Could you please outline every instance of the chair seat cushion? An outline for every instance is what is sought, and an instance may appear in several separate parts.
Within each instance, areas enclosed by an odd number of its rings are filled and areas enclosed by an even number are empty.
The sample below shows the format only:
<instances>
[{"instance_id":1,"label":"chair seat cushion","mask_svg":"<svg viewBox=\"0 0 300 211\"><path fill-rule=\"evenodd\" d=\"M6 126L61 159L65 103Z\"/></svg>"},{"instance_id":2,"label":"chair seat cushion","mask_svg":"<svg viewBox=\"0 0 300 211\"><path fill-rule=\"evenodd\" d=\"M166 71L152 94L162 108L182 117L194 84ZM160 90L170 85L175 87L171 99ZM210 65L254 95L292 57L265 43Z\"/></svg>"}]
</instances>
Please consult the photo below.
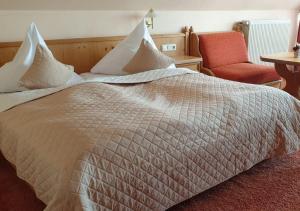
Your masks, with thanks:
<instances>
[{"instance_id":1,"label":"chair seat cushion","mask_svg":"<svg viewBox=\"0 0 300 211\"><path fill-rule=\"evenodd\" d=\"M234 64L218 67L212 69L212 71L217 77L230 80L247 83L258 84L262 84L270 82L279 80L281 79L274 68L262 65L253 64L249 63L237 63L239 64Z\"/></svg>"}]
</instances>

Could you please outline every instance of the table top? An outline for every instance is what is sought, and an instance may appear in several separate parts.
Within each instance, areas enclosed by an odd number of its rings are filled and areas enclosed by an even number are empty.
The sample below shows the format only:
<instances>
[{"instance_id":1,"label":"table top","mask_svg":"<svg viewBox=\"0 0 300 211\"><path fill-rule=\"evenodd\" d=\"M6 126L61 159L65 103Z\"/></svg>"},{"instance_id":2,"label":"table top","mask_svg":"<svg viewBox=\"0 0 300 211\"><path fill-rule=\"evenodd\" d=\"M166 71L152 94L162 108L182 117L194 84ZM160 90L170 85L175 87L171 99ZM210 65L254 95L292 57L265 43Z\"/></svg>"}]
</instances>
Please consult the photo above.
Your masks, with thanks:
<instances>
[{"instance_id":1,"label":"table top","mask_svg":"<svg viewBox=\"0 0 300 211\"><path fill-rule=\"evenodd\" d=\"M300 58L294 58L294 52L285 52L287 53L272 54L274 55L261 56L261 60L265 62L269 62L281 64L296 65L300 65Z\"/></svg>"},{"instance_id":2,"label":"table top","mask_svg":"<svg viewBox=\"0 0 300 211\"><path fill-rule=\"evenodd\" d=\"M175 63L176 65L180 64L191 63L198 63L202 62L203 59L201 57L197 57L191 56L181 55L183 56L173 56L171 57L175 59Z\"/></svg>"}]
</instances>

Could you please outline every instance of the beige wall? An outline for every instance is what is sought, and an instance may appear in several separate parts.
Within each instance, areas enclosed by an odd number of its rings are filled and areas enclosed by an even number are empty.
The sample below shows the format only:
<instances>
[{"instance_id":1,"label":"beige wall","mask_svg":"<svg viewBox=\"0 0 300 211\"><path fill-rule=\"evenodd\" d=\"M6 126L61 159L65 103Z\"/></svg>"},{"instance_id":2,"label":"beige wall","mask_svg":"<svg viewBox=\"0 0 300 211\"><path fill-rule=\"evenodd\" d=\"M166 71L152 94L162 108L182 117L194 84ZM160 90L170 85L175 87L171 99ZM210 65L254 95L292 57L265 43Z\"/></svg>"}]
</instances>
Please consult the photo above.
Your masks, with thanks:
<instances>
[{"instance_id":1,"label":"beige wall","mask_svg":"<svg viewBox=\"0 0 300 211\"><path fill-rule=\"evenodd\" d=\"M300 9L300 4L299 0L1 0L1 7L4 11L8 9L15 10L65 10L69 9L82 10L146 10L150 8L153 8L157 10L262 10L285 9Z\"/></svg>"},{"instance_id":2,"label":"beige wall","mask_svg":"<svg viewBox=\"0 0 300 211\"><path fill-rule=\"evenodd\" d=\"M47 39L83 37L122 35L128 34L143 16L147 11L122 11L118 10L114 11L28 11L12 11L4 10L0 12L0 42L7 41L14 41L23 39L27 27L32 21L36 22L41 33ZM196 31L219 31L230 30L234 22L247 19L288 19L292 21L292 34L291 39L293 45L295 38L296 30L297 12L293 10L229 10L231 11L215 10L206 11L156 11L157 15L155 19L155 27L152 33L172 33L179 32L181 28L186 25L193 25Z\"/></svg>"}]
</instances>

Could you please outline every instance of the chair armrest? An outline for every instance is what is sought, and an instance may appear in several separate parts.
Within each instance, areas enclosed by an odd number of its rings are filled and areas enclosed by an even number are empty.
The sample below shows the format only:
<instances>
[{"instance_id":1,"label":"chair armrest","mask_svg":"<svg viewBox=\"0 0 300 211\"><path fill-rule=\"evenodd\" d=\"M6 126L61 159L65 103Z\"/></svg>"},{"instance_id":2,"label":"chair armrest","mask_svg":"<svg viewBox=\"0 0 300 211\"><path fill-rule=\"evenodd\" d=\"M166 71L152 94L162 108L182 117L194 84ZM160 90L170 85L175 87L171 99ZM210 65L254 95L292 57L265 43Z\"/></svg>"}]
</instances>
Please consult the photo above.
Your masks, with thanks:
<instances>
[{"instance_id":1,"label":"chair armrest","mask_svg":"<svg viewBox=\"0 0 300 211\"><path fill-rule=\"evenodd\" d=\"M210 69L203 67L201 67L200 70L200 72L210 76L215 76L215 75Z\"/></svg>"}]
</instances>

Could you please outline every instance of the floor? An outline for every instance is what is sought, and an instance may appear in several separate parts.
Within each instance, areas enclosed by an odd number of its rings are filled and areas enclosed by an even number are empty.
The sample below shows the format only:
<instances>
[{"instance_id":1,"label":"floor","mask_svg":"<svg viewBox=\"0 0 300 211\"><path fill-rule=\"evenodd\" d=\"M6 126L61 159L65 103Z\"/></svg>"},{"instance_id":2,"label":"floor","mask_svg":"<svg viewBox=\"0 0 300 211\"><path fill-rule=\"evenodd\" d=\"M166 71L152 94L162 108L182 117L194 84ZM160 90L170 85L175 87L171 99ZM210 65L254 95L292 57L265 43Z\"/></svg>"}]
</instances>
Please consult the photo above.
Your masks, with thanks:
<instances>
[{"instance_id":1,"label":"floor","mask_svg":"<svg viewBox=\"0 0 300 211\"><path fill-rule=\"evenodd\" d=\"M199 195L174 207L171 211L219 211L217 210L232 211L300 211L300 151L290 156L283 157L285 158L269 160L258 165L246 172L222 184Z\"/></svg>"},{"instance_id":2,"label":"floor","mask_svg":"<svg viewBox=\"0 0 300 211\"><path fill-rule=\"evenodd\" d=\"M14 169L8 162L4 160L3 156L0 153L0 211L38 211L42 210L46 206L42 202L38 200L29 185L17 177Z\"/></svg>"},{"instance_id":3,"label":"floor","mask_svg":"<svg viewBox=\"0 0 300 211\"><path fill-rule=\"evenodd\" d=\"M237 210L241 211L245 210L258 211L287 211L300 210L300 152L278 159L269 160L260 164L248 171L222 184L172 208L168 211L216 211L220 210L233 211ZM31 188L23 181L16 177L14 168L11 167L0 154L0 210L11 211L40 211L46 206L36 198Z\"/></svg>"}]
</instances>

